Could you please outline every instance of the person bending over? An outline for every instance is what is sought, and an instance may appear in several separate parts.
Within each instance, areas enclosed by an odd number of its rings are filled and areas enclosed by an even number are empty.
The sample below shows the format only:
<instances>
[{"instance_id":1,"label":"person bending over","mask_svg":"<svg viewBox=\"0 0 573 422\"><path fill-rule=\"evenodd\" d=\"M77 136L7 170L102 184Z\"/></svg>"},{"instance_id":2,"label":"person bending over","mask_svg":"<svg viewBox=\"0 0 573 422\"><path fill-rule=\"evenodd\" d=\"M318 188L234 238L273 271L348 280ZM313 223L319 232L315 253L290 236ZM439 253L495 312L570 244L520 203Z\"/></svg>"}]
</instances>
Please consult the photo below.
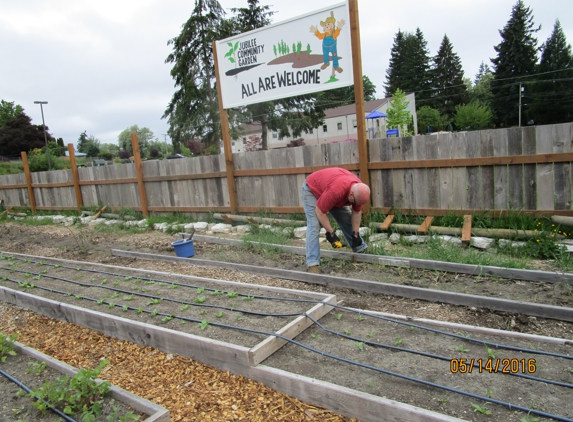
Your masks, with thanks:
<instances>
[{"instance_id":1,"label":"person bending over","mask_svg":"<svg viewBox=\"0 0 573 422\"><path fill-rule=\"evenodd\" d=\"M342 168L332 167L314 172L308 176L301 189L301 198L307 221L306 250L307 271L313 273L320 273L320 256L319 233L322 224L326 231L326 238L334 248L344 247L331 225L327 213L330 213L342 231L353 252L361 253L368 247L359 234L363 205L370 201L370 188L351 172Z\"/></svg>"}]
</instances>

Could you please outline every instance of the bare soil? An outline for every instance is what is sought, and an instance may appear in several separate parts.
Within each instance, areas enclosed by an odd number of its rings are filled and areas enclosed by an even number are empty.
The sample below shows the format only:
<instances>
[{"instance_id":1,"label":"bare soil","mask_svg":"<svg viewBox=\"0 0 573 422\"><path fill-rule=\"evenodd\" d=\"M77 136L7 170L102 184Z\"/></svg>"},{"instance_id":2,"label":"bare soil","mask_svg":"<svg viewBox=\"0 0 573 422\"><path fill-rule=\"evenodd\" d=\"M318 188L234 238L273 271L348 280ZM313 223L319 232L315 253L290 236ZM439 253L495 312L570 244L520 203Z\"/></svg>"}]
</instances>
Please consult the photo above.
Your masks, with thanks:
<instances>
[{"instance_id":1,"label":"bare soil","mask_svg":"<svg viewBox=\"0 0 573 422\"><path fill-rule=\"evenodd\" d=\"M570 402L571 389L508 375L492 374L485 367L463 375L456 366L463 359L487 362L488 350L482 344L431 332L420 327L398 324L339 310L332 312L321 321L333 334L312 327L296 339L309 348L290 344L262 363L268 365L469 420L518 421L526 414L449 391L394 377L393 372L476 394L573 418L573 406ZM91 228L35 227L9 223L0 227L0 251L104 263L120 266L299 289L335 293L345 306L528 333L573 339L573 323L421 301L313 285L215 268L202 268L187 264L142 261L111 256L111 248L174 255L171 236L156 232L133 235L100 232ZM89 306L77 296L94 296L108 304L88 304L101 312L114 312L123 317L127 314L175 329L197 329L198 324L174 319L164 321L159 318L124 310L122 306L150 308L143 299L127 299L131 292L140 292L144 285L150 294L155 289L165 298L172 294L193 304L199 295L205 295L210 303L226 302L227 309L199 309L191 305L185 312L193 318L216 322L223 320L234 325L253 324L258 328L273 330L291 317L252 317L238 311L243 305L264 312L267 307L277 314L293 311L292 303L273 301L272 307L259 300L248 300L198 293L196 287L169 289L169 285L135 283L135 278L108 280L105 287L117 282L127 293L103 291L101 275L78 277L82 272L61 268L48 270L62 272L62 277L92 283L95 287L69 287L71 295L59 295L58 301L71 301L75 306ZM426 271L397 269L325 259L322 270L332 275L450 290L565 306L571 305L569 286L483 278ZM499 361L501 371L505 363L521 374L550 379L569 384L573 384L573 364L571 360L491 347L494 365ZM305 269L304 257L253 249L237 248L195 242L196 256L206 259L299 270ZM492 341L534 350L538 349L571 355L571 346L550 345L471 334L480 341ZM237 336L236 332L210 326L200 333L236 344L250 345L260 339ZM163 300L157 310L167 315L182 314L181 304L168 304ZM44 282L44 276L35 281L31 268L22 266L19 281ZM440 356L442 360L411 354L391 347L405 348ZM0 276L16 279L15 273L7 269ZM472 404L493 413L482 415ZM331 359L328 354L343 357L346 362ZM323 354L313 353L312 348L320 350ZM109 307L111 301L119 306ZM385 373L367 366L383 369Z\"/></svg>"}]
</instances>

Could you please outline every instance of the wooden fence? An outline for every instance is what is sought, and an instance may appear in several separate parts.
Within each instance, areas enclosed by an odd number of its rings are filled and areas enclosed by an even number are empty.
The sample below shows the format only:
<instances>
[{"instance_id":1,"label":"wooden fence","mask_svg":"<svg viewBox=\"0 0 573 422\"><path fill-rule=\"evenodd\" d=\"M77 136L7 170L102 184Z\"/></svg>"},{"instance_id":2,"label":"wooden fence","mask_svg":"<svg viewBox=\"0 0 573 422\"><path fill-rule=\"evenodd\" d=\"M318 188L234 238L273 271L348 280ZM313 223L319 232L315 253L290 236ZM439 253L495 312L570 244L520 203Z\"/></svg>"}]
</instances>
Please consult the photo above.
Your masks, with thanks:
<instances>
[{"instance_id":1,"label":"wooden fence","mask_svg":"<svg viewBox=\"0 0 573 422\"><path fill-rule=\"evenodd\" d=\"M306 176L313 171L330 166L339 166L357 172L366 159L372 195L371 208L387 214L393 209L424 215L466 214L485 211L496 214L510 210L519 210L549 215L573 215L572 202L573 123L565 124L368 140L367 158L360 155L357 142L346 142L234 154L166 160L159 160L77 169L71 143L69 147L73 170L29 173L25 152L22 156L26 173L0 176L0 196L6 206L50 210L73 209L106 205L113 209L129 208L142 211L146 215L150 212L234 212L252 213L263 209L278 213L301 213L300 188ZM139 148L134 137L134 150Z\"/></svg>"}]
</instances>

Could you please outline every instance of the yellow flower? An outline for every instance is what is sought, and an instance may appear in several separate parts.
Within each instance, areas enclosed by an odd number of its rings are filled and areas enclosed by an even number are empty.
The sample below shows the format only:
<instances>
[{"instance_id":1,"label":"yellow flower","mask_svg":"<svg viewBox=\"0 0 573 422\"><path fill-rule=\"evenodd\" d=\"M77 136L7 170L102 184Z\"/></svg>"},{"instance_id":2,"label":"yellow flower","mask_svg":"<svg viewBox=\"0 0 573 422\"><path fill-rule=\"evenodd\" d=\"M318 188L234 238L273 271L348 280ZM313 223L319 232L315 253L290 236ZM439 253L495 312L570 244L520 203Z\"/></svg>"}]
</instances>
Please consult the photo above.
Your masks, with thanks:
<instances>
[{"instance_id":1,"label":"yellow flower","mask_svg":"<svg viewBox=\"0 0 573 422\"><path fill-rule=\"evenodd\" d=\"M540 239L537 239L537 242L540 242Z\"/></svg>"}]
</instances>

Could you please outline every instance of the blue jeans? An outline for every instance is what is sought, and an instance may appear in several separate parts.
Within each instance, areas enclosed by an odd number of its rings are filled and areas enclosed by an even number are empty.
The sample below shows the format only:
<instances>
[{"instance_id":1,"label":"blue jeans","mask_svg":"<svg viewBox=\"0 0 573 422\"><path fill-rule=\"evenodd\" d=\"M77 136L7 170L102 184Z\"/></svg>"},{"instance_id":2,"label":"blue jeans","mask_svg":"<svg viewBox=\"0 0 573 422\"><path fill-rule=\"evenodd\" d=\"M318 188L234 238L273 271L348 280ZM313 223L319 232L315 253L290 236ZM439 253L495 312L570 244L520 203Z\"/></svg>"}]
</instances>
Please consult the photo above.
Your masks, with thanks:
<instances>
[{"instance_id":1,"label":"blue jeans","mask_svg":"<svg viewBox=\"0 0 573 422\"><path fill-rule=\"evenodd\" d=\"M306 247L306 256L307 266L311 266L320 265L320 252L319 235L321 227L318 219L316 215L316 207L317 199L310 190L305 182L302 186L301 193L302 204L307 218ZM352 211L350 207L346 206L341 208L334 208L329 211L332 216L335 220L342 231L349 245L352 245L352 228L351 219ZM353 248L353 252L362 252L367 248L367 244L362 239L362 244L355 248Z\"/></svg>"}]
</instances>

